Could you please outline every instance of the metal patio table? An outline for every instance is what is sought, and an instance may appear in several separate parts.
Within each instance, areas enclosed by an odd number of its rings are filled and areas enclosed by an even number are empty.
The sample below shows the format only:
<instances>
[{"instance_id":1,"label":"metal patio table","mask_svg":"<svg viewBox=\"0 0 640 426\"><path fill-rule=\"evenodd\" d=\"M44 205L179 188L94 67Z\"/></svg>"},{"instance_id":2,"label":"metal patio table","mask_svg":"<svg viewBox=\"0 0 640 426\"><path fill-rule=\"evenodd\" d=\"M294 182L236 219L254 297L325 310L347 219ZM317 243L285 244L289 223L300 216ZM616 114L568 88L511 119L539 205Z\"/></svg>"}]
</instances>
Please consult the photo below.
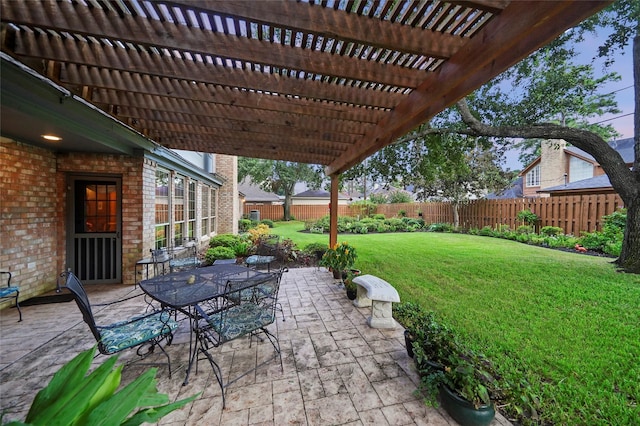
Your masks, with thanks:
<instances>
[{"instance_id":1,"label":"metal patio table","mask_svg":"<svg viewBox=\"0 0 640 426\"><path fill-rule=\"evenodd\" d=\"M235 289L239 291L256 286L272 278L272 274L259 271L238 264L218 264L214 265L161 275L139 282L140 286L145 293L164 307L172 308L185 314L192 322L194 319L193 306L206 301L214 301L223 296L228 282L233 281ZM183 384L187 384L191 368L197 352L193 338L193 324L190 324L190 359L185 379Z\"/></svg>"}]
</instances>

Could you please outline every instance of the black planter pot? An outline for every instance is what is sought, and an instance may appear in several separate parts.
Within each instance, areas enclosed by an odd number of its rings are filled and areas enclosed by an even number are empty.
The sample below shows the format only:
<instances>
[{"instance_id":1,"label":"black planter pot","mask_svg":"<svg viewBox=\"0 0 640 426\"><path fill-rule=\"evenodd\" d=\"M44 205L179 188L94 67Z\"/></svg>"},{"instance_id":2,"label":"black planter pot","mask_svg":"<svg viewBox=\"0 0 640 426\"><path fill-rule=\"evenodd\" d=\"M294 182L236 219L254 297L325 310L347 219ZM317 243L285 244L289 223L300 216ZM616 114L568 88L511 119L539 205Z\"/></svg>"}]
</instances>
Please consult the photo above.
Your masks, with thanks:
<instances>
[{"instance_id":1,"label":"black planter pot","mask_svg":"<svg viewBox=\"0 0 640 426\"><path fill-rule=\"evenodd\" d=\"M404 333L405 347L406 345L407 355L411 358L415 357L414 356L413 348L412 344L415 340L412 334L407 330L405 330Z\"/></svg>"},{"instance_id":2,"label":"black planter pot","mask_svg":"<svg viewBox=\"0 0 640 426\"><path fill-rule=\"evenodd\" d=\"M355 300L357 296L357 289L347 289L346 292L347 296L349 300Z\"/></svg>"},{"instance_id":3,"label":"black planter pot","mask_svg":"<svg viewBox=\"0 0 640 426\"><path fill-rule=\"evenodd\" d=\"M456 393L446 386L440 386L439 393L442 406L452 418L458 422L462 426L485 426L489 425L495 416L495 410L493 405L483 405L478 408L474 408L473 404L457 395Z\"/></svg>"}]
</instances>

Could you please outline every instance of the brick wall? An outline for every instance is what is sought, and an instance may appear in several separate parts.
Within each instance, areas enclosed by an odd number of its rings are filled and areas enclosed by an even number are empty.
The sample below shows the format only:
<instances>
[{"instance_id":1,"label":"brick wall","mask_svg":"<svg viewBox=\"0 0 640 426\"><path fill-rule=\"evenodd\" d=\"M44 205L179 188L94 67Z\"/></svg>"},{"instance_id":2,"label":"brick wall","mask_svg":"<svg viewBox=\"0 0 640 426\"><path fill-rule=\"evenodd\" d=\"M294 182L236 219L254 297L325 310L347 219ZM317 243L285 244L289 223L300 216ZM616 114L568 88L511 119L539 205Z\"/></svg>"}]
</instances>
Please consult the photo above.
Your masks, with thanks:
<instances>
[{"instance_id":1,"label":"brick wall","mask_svg":"<svg viewBox=\"0 0 640 426\"><path fill-rule=\"evenodd\" d=\"M216 173L227 179L218 191L217 233L238 233L239 207L238 186L236 177L237 175L237 156L215 154Z\"/></svg>"},{"instance_id":2,"label":"brick wall","mask_svg":"<svg viewBox=\"0 0 640 426\"><path fill-rule=\"evenodd\" d=\"M0 269L11 272L13 276L12 283L20 287L20 300L55 289L57 276L61 270L58 261L61 249L64 245L61 232L64 227L61 214L64 198L58 196L59 181L56 175L56 157L51 151L20 143L4 138L0 138ZM5 301L0 307L6 307L11 301Z\"/></svg>"}]
</instances>

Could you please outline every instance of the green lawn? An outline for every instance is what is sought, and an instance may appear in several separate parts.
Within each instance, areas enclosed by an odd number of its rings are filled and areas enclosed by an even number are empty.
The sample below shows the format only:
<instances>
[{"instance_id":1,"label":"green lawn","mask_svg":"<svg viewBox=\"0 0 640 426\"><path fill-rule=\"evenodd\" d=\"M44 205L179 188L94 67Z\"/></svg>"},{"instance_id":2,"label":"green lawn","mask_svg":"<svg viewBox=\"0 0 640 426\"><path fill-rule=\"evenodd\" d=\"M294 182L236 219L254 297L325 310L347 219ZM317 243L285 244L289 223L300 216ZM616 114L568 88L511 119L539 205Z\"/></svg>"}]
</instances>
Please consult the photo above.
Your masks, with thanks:
<instances>
[{"instance_id":1,"label":"green lawn","mask_svg":"<svg viewBox=\"0 0 640 426\"><path fill-rule=\"evenodd\" d=\"M557 251L490 237L420 232L416 233L340 235L338 241L347 241L357 249L359 255L356 267L366 273L381 277L396 286L402 301L412 301L434 311L466 336L473 345L481 349L508 375L522 369L542 403L541 422L561 424L605 424L617 425L640 424L640 276L617 273L611 259ZM292 239L301 248L311 242L328 242L328 235L300 233L302 222L276 223L273 232Z\"/></svg>"}]
</instances>

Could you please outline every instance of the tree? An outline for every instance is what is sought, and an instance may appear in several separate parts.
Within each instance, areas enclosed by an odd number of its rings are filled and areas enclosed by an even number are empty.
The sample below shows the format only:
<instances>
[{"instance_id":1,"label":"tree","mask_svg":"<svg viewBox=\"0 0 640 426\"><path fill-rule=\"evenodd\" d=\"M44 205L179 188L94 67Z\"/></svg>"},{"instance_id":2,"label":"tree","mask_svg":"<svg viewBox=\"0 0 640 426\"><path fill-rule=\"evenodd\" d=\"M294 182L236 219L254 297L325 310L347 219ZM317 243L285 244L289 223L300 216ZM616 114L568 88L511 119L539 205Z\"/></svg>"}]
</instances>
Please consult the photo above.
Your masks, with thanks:
<instances>
[{"instance_id":1,"label":"tree","mask_svg":"<svg viewBox=\"0 0 640 426\"><path fill-rule=\"evenodd\" d=\"M640 274L640 118L638 112L640 108L640 3L635 0L618 0L583 27L566 32L554 42L534 53L514 67L438 116L401 139L400 143L422 140L435 135L463 135L491 139L494 144L503 148L514 143L514 139L562 139L592 155L605 171L612 185L621 197L627 209L627 220L621 254L616 263L624 270ZM616 74L607 74L601 78L595 78L592 65L572 65L575 54L571 43L583 35L584 31L599 25L611 25L613 34L600 52L610 54L614 48L628 41L630 33L634 35L635 123L635 153L633 169L629 169L620 156L606 141L615 133L610 126L589 125L587 119L618 110L611 95L599 95L596 91L605 80L616 78ZM410 162L401 149L389 149L379 155L381 173L392 173ZM450 160L465 149L446 151ZM430 159L433 168L422 172L435 174L438 162Z\"/></svg>"},{"instance_id":2,"label":"tree","mask_svg":"<svg viewBox=\"0 0 640 426\"><path fill-rule=\"evenodd\" d=\"M312 187L319 188L323 175L321 169L308 164L291 162L241 157L238 163L238 181L241 182L246 178L250 178L252 182L259 185L263 190L272 192L285 196L283 207L283 216L284 220L290 220L291 216L290 214L291 198L294 194L294 189L297 182L306 182Z\"/></svg>"},{"instance_id":3,"label":"tree","mask_svg":"<svg viewBox=\"0 0 640 426\"><path fill-rule=\"evenodd\" d=\"M497 191L505 188L513 177L513 172L505 171L499 166L497 155L490 148L489 141L471 137L462 136L452 133L434 133L387 147L371 158L370 163L374 172L382 176L400 178L404 185L412 185L419 200L435 199L451 201L455 226L459 226L458 213L459 205L466 200L482 196L491 191Z\"/></svg>"}]
</instances>

